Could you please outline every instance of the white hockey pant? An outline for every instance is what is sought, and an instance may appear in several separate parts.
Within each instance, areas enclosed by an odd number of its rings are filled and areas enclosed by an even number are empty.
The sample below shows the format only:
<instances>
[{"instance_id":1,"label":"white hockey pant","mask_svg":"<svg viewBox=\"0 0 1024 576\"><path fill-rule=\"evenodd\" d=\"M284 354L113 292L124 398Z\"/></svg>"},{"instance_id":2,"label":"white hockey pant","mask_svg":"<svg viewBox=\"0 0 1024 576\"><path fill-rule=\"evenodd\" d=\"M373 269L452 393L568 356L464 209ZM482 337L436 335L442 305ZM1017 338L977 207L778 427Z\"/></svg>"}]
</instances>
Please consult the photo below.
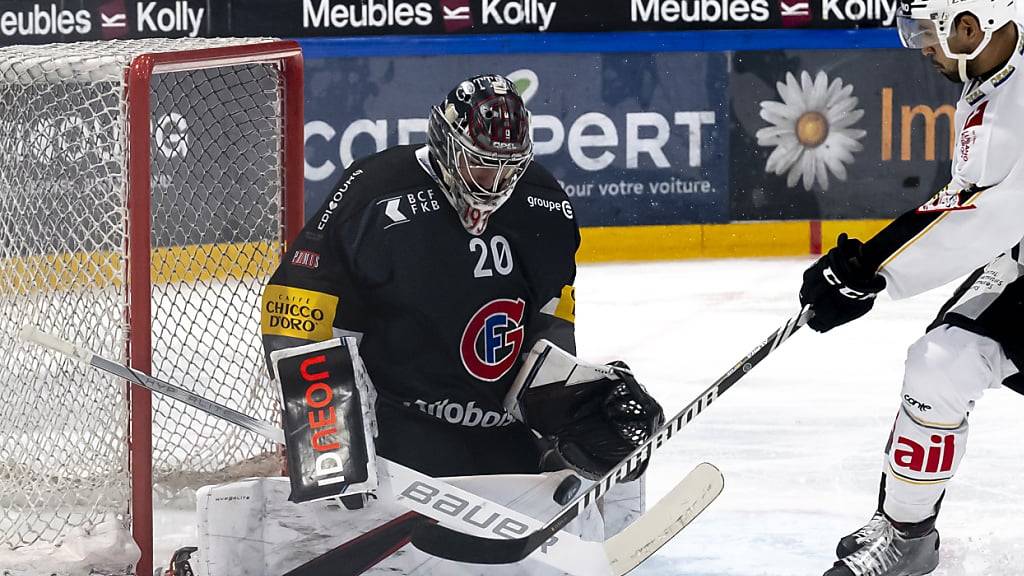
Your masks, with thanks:
<instances>
[{"instance_id":1,"label":"white hockey pant","mask_svg":"<svg viewBox=\"0 0 1024 576\"><path fill-rule=\"evenodd\" d=\"M886 451L884 510L892 519L901 522L920 522L936 514L938 504L947 484L953 477L966 449L969 411L988 388L1000 388L1002 380L1018 371L994 340L945 324L930 331L911 346L908 352L900 407Z\"/></svg>"}]
</instances>

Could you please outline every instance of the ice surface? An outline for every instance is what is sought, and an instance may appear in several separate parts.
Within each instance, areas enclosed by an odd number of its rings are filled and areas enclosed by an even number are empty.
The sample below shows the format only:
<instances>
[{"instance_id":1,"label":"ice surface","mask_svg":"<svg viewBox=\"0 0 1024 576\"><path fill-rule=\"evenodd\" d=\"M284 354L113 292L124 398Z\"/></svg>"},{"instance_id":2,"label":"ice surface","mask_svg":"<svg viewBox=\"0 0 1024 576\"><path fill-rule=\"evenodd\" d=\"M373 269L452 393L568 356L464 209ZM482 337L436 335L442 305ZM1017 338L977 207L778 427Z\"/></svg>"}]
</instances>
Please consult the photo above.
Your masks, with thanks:
<instances>
[{"instance_id":1,"label":"ice surface","mask_svg":"<svg viewBox=\"0 0 1024 576\"><path fill-rule=\"evenodd\" d=\"M727 484L721 497L701 517L634 574L645 576L818 576L831 565L837 538L865 523L874 510L882 464L882 451L897 410L906 349L923 331L954 287L949 286L912 299L894 302L883 295L870 315L824 335L803 329L719 399L656 456L649 470L649 502L661 495L696 462L707 459L722 468ZM669 413L675 413L798 309L797 294L801 275L811 259L771 259L595 266L581 268L576 285L579 354L599 361L624 357ZM1017 576L1024 573L1024 447L1020 444L1024 398L1007 390L988 391L971 417L970 445L958 475L948 491L939 524L943 562L935 576Z\"/></svg>"},{"instance_id":2,"label":"ice surface","mask_svg":"<svg viewBox=\"0 0 1024 576\"><path fill-rule=\"evenodd\" d=\"M0 573L4 576L62 576L123 575L130 574L139 558L139 550L130 533L117 521L102 522L88 531L80 528L71 529L60 547L41 542L14 550L0 549Z\"/></svg>"},{"instance_id":3,"label":"ice surface","mask_svg":"<svg viewBox=\"0 0 1024 576\"><path fill-rule=\"evenodd\" d=\"M952 285L909 300L894 302L883 296L869 316L824 335L803 329L746 376L656 455L648 473L649 502L655 501L700 460L716 463L726 475L725 493L698 520L633 574L643 576L816 576L831 566L837 538L866 522L874 509L885 441L897 410L905 349L920 335L951 291ZM670 414L678 411L798 309L797 294L800 278L810 259L762 259L582 266L576 283L578 349L583 358L600 361L624 358ZM958 475L949 489L940 521L943 563L934 576L1017 576L1024 572L1024 449L1021 445L1024 398L1004 389L988 392L972 414L970 445ZM175 547L196 542L189 513L162 510L156 517L157 563L162 565Z\"/></svg>"}]
</instances>

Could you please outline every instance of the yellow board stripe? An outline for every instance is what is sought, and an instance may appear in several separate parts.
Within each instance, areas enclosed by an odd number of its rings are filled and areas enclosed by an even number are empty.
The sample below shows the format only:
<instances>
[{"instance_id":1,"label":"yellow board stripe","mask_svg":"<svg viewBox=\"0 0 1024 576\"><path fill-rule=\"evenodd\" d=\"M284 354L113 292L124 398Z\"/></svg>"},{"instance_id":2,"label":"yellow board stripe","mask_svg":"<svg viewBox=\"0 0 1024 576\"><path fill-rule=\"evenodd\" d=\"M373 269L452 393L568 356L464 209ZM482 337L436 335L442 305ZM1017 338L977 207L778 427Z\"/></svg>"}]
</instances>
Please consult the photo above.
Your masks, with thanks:
<instances>
[{"instance_id":1,"label":"yellow board stripe","mask_svg":"<svg viewBox=\"0 0 1024 576\"><path fill-rule=\"evenodd\" d=\"M586 227L581 229L582 243L576 259L581 263L671 260L698 258L729 258L807 256L810 252L812 223L808 221L766 221L722 224L605 227ZM209 244L156 249L152 257L153 281L157 284L183 283L268 276L278 266L280 249L277 243L255 242L228 244ZM83 252L0 259L0 294L24 293L43 288L93 287L120 286L123 281L121 255L110 252ZM888 220L821 221L822 249L828 251L841 231L865 240L887 224Z\"/></svg>"},{"instance_id":2,"label":"yellow board stripe","mask_svg":"<svg viewBox=\"0 0 1024 576\"><path fill-rule=\"evenodd\" d=\"M68 290L105 287L111 285L120 285L123 276L121 256L108 252L84 252L82 253L67 253L0 259L0 295L25 294L43 289L50 290L59 289Z\"/></svg>"},{"instance_id":3,"label":"yellow board stripe","mask_svg":"<svg viewBox=\"0 0 1024 576\"><path fill-rule=\"evenodd\" d=\"M280 261L280 244L276 242L251 242L253 243L211 244L155 249L152 256L153 282L157 284L184 282L188 283L215 280L268 277L277 267Z\"/></svg>"},{"instance_id":4,"label":"yellow board stripe","mask_svg":"<svg viewBox=\"0 0 1024 576\"><path fill-rule=\"evenodd\" d=\"M253 243L208 244L155 249L151 256L151 277L154 284L194 283L218 280L268 278L280 261L280 245L275 242L251 242ZM0 259L0 295L24 294L42 289L91 289L123 286L125 273L122 254L107 251L63 253Z\"/></svg>"},{"instance_id":5,"label":"yellow board stripe","mask_svg":"<svg viewBox=\"0 0 1024 576\"><path fill-rule=\"evenodd\" d=\"M811 221L760 221L723 224L605 227L586 227L581 229L582 242L576 258L580 263L595 262L668 260L696 258L728 258L805 256L811 253ZM823 251L832 248L840 231L865 240L887 225L890 220L821 221Z\"/></svg>"},{"instance_id":6,"label":"yellow board stripe","mask_svg":"<svg viewBox=\"0 0 1024 576\"><path fill-rule=\"evenodd\" d=\"M836 245L836 240L840 233L846 232L850 237L866 241L891 222L891 220L836 220L832 221L821 221L822 252L826 252Z\"/></svg>"}]
</instances>

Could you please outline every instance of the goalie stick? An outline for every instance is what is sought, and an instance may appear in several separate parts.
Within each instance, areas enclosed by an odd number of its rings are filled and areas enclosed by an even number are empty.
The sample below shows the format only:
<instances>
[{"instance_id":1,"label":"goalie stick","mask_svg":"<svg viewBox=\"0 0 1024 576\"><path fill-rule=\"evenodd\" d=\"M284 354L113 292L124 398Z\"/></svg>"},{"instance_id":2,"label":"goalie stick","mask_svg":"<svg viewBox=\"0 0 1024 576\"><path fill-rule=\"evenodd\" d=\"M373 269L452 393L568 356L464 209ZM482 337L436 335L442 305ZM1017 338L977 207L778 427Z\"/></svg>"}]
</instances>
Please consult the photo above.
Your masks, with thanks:
<instances>
[{"instance_id":1,"label":"goalie stick","mask_svg":"<svg viewBox=\"0 0 1024 576\"><path fill-rule=\"evenodd\" d=\"M810 307L806 306L787 321L679 413L671 418L645 442L593 485L578 495L542 528L522 537L511 539L497 539L468 534L438 525L421 526L414 531L411 542L420 550L435 556L455 561L480 564L505 564L517 562L529 555L575 518L585 509L644 461L658 448L707 407L802 326L813 315Z\"/></svg>"},{"instance_id":2,"label":"goalie stick","mask_svg":"<svg viewBox=\"0 0 1024 576\"><path fill-rule=\"evenodd\" d=\"M721 492L724 480L716 467L705 463L695 468L667 495L626 530L603 543L607 565L582 571L576 566L566 566L566 559L578 561L586 558L586 551L602 545L596 542L584 542L574 535L562 533L540 544L549 549L559 548L558 543L563 543L562 552L554 557L540 556L541 561L572 574L621 576L633 569L696 518ZM70 357L157 393L170 397L283 445L285 438L283 430L273 424L261 421L173 384L98 355L85 348L44 332L33 326L27 325L21 329L20 338ZM488 507L520 522L528 529L540 530L541 522L393 462L380 458L387 466L392 481L404 485L418 482L431 488ZM407 496L396 501L412 510L412 515L400 516L407 521L413 518L430 518L426 522L416 521L414 525L452 519L442 518L427 504L418 504ZM409 536L403 534L395 549L408 542ZM367 570L385 556L367 565Z\"/></svg>"},{"instance_id":3,"label":"goalie stick","mask_svg":"<svg viewBox=\"0 0 1024 576\"><path fill-rule=\"evenodd\" d=\"M613 576L625 576L655 553L695 519L721 492L724 486L724 479L720 471L711 464L702 463L695 468L667 494L645 513L619 533L604 541L603 546ZM320 556L289 572L284 576L358 576L365 573L392 553L407 544L416 528L434 520L413 512L409 512L336 547ZM415 574L433 572L435 566L429 562L416 568Z\"/></svg>"}]
</instances>

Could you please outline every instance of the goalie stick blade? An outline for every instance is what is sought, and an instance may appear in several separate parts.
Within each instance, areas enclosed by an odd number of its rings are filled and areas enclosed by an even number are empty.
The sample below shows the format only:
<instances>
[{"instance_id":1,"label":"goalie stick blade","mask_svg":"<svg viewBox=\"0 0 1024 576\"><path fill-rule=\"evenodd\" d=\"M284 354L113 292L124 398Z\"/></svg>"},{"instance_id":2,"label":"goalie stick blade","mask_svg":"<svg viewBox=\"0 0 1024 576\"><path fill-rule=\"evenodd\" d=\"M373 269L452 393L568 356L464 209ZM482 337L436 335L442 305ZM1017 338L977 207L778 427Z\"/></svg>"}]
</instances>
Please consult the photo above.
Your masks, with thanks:
<instances>
[{"instance_id":1,"label":"goalie stick blade","mask_svg":"<svg viewBox=\"0 0 1024 576\"><path fill-rule=\"evenodd\" d=\"M605 547L614 576L623 576L630 572L655 553L685 528L707 508L721 493L724 487L724 477L716 467L708 463L702 463L696 467L666 495L620 533L605 541Z\"/></svg>"}]
</instances>

